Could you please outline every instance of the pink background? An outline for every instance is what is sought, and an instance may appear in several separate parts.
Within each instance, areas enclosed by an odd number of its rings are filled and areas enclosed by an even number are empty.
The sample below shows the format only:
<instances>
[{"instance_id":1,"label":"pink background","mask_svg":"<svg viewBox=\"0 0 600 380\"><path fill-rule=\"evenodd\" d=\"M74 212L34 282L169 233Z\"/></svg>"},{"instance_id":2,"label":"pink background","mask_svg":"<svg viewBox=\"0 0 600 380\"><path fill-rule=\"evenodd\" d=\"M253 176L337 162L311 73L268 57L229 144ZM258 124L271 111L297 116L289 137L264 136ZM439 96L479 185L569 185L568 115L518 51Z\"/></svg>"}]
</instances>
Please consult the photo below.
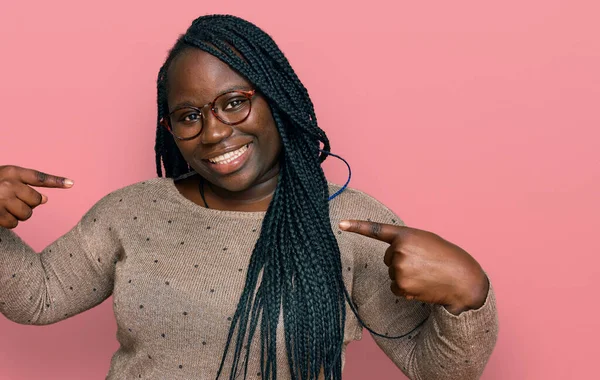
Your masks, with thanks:
<instances>
[{"instance_id":1,"label":"pink background","mask_svg":"<svg viewBox=\"0 0 600 380\"><path fill-rule=\"evenodd\" d=\"M0 12L1 133L0 163L31 167L75 179L76 185L72 190L48 190L49 203L37 210L34 218L16 229L38 251L69 229L95 201L114 189L154 176L155 77L168 49L196 16L208 13L233 13L257 23L275 37L312 95L320 122L333 142L333 151L350 160L354 173L352 186L370 193L394 209L409 225L433 231L469 250L489 273L497 293L501 326L500 339L483 379L598 379L595 369L600 331L597 280L600 274L597 231L600 212L600 69L600 8L595 1L411 2L370 0L353 6L347 1L160 1L37 1L3 1ZM51 327L23 327L0 318L0 379L103 379L117 345L110 301L92 310ZM365 339L350 346L344 380L397 378L400 373L365 333ZM330 179L340 183L346 174L343 165L333 160L325 166Z\"/></svg>"}]
</instances>

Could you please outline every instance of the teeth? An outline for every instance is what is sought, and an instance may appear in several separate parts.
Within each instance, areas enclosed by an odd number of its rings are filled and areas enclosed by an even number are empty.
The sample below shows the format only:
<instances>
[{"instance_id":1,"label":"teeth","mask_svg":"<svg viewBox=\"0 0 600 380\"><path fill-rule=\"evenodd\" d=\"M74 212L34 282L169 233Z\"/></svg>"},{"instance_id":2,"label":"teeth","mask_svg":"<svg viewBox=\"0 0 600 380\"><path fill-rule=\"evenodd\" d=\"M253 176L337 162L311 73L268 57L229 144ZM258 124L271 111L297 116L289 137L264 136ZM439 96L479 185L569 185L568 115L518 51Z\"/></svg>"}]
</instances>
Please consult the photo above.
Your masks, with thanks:
<instances>
[{"instance_id":1,"label":"teeth","mask_svg":"<svg viewBox=\"0 0 600 380\"><path fill-rule=\"evenodd\" d=\"M216 164L225 164L229 163L233 161L243 154L248 148L248 145L245 145L239 149L235 151L226 153L222 155L209 159L210 162Z\"/></svg>"}]
</instances>

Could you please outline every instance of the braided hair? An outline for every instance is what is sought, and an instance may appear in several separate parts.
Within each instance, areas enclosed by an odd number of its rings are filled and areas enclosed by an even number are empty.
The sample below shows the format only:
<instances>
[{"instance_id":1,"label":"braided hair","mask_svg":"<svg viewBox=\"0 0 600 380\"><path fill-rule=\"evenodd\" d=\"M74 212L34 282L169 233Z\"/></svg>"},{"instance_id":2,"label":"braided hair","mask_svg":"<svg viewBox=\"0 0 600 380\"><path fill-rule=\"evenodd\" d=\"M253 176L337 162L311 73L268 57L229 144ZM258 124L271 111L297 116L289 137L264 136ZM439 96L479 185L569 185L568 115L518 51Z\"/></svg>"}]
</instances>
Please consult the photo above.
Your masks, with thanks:
<instances>
[{"instance_id":1,"label":"braided hair","mask_svg":"<svg viewBox=\"0 0 600 380\"><path fill-rule=\"evenodd\" d=\"M158 177L163 175L162 165L167 177L175 178L192 171L178 149L172 137L159 122L168 115L167 94L167 71L173 59L186 49L197 48L214 55L250 81L267 100L282 142L281 168L275 192L262 224L262 230L251 255L245 286L233 317L217 377L221 377L228 354L232 358L229 378L233 379L242 370L246 376L252 339L260 325L261 371L263 379L277 379L276 334L281 311L283 315L286 352L292 379L311 380L323 374L325 379L341 380L341 356L346 318L345 299L347 295L343 282L340 251L331 227L328 202L328 186L321 164L326 157L319 149L329 151L329 141L324 131L318 127L313 105L306 90L282 52L269 35L248 21L230 15L210 15L197 18L185 33L177 41L159 72L157 84L158 110L155 151Z\"/></svg>"}]
</instances>

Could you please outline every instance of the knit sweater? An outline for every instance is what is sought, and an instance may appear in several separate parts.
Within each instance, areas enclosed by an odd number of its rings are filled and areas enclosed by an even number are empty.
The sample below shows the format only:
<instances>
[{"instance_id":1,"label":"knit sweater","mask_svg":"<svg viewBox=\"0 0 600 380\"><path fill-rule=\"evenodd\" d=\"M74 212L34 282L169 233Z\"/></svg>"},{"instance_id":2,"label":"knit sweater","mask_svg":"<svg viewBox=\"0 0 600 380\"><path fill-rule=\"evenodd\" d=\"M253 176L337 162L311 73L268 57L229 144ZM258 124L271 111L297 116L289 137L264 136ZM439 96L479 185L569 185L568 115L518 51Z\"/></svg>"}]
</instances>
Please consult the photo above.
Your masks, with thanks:
<instances>
[{"instance_id":1,"label":"knit sweater","mask_svg":"<svg viewBox=\"0 0 600 380\"><path fill-rule=\"evenodd\" d=\"M112 192L92 207L74 228L37 254L12 231L0 227L0 312L11 320L21 324L42 325L55 323L96 306L112 295L120 347L113 356L107 379L215 379L234 312L244 284L250 256L259 235L265 212L238 212L207 209L192 202L179 193L172 179L156 178ZM373 198L357 190L347 189L330 203L331 225L339 245L345 284L358 309L359 317L374 331L391 336L406 334L427 317L427 322L403 339L374 338L376 342L390 359L411 379L475 379L479 377L494 347L497 336L497 316L493 291L490 287L485 303L480 309L467 311L455 316L439 305L431 305L395 296L390 290L390 279L383 258L387 243L339 230L338 224L341 219L360 219L402 225L400 218ZM283 333L283 321L280 317L277 345L279 379L290 379ZM348 306L343 346L361 338L362 327ZM249 362L249 378L260 379L260 339L254 339ZM230 378L227 364L222 378ZM339 188L330 184L331 193Z\"/></svg>"}]
</instances>

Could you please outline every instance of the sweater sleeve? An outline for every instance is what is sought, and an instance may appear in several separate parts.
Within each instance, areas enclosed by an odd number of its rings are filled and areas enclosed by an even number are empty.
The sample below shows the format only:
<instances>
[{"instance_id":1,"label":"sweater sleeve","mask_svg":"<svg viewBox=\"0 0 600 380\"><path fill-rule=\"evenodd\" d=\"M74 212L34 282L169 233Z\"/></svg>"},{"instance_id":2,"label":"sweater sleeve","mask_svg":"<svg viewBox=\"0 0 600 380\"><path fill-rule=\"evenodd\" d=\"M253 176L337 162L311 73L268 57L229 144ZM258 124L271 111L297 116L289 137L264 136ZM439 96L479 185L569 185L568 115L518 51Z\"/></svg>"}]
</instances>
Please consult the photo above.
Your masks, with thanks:
<instances>
[{"instance_id":1,"label":"sweater sleeve","mask_svg":"<svg viewBox=\"0 0 600 380\"><path fill-rule=\"evenodd\" d=\"M68 232L38 254L12 231L0 227L0 312L9 319L20 324L43 325L54 323L89 309L101 303L111 295L113 288L115 266L122 250L109 220L110 214L107 210L107 196L99 202Z\"/></svg>"},{"instance_id":2,"label":"sweater sleeve","mask_svg":"<svg viewBox=\"0 0 600 380\"><path fill-rule=\"evenodd\" d=\"M358 315L369 328L385 337L373 336L375 342L409 379L458 379L463 380L476 379L480 377L496 343L498 330L498 323L494 293L490 285L485 303L481 308L464 312L457 316L450 313L442 306L428 304L395 296L391 291L387 266L383 262L384 252L389 245L380 241L353 234L354 268L352 290L352 297L358 308ZM361 192L361 205L354 208L353 214L357 213L363 218L378 222L403 225L399 217L376 200ZM393 339L404 334L403 338Z\"/></svg>"}]
</instances>

